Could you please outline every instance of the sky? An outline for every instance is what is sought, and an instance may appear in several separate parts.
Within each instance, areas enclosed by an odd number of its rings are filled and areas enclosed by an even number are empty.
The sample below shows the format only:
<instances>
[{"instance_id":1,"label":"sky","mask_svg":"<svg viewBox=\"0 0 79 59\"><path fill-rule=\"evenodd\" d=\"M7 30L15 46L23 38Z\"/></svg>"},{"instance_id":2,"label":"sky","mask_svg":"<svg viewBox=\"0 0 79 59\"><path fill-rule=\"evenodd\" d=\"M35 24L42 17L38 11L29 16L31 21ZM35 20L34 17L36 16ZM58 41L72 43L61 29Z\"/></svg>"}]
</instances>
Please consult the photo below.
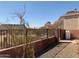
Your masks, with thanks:
<instances>
[{"instance_id":1,"label":"sky","mask_svg":"<svg viewBox=\"0 0 79 59\"><path fill-rule=\"evenodd\" d=\"M13 1L6 1L8 2L4 1L2 2L1 0L0 3L0 23L3 24L3 23L8 24L19 24L20 22L17 16L13 13L18 12L20 11L18 10L22 11L24 7L24 3L26 8L26 13L24 17L26 22L28 22L30 26L30 27L34 28L35 26L37 28L43 26L46 22L51 21L49 22L53 23L58 20L60 16L62 16L68 11L74 10L76 8L78 11L79 9L79 3L77 0L76 2L72 1L68 2L70 1L17 1L11 2Z\"/></svg>"}]
</instances>

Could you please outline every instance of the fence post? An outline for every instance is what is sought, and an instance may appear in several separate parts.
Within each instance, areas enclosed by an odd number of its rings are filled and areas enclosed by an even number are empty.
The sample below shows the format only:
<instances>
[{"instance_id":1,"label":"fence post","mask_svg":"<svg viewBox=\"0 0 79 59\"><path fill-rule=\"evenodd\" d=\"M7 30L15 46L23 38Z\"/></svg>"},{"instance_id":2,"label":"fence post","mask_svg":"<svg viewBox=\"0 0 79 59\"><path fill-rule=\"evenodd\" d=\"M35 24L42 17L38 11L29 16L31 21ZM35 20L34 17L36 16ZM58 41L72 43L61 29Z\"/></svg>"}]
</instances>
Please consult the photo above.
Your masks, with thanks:
<instances>
[{"instance_id":1,"label":"fence post","mask_svg":"<svg viewBox=\"0 0 79 59\"><path fill-rule=\"evenodd\" d=\"M25 28L24 31L25 31L25 35L24 33L26 41L24 46L23 47L23 57L22 55L23 59L26 55L26 50L28 49L26 49L28 41L27 42L27 37L28 29Z\"/></svg>"},{"instance_id":2,"label":"fence post","mask_svg":"<svg viewBox=\"0 0 79 59\"><path fill-rule=\"evenodd\" d=\"M47 35L47 40L48 38L48 29L46 29Z\"/></svg>"},{"instance_id":3,"label":"fence post","mask_svg":"<svg viewBox=\"0 0 79 59\"><path fill-rule=\"evenodd\" d=\"M34 52L34 47L30 40L32 39L28 39L28 35L27 37L28 33L28 30L30 30L30 29L26 29L26 41L25 45L23 49L24 50L23 57L32 58L34 58L35 57Z\"/></svg>"},{"instance_id":4,"label":"fence post","mask_svg":"<svg viewBox=\"0 0 79 59\"><path fill-rule=\"evenodd\" d=\"M58 35L59 33L58 37L60 38L58 38L60 42L61 38L61 29L58 29Z\"/></svg>"}]
</instances>

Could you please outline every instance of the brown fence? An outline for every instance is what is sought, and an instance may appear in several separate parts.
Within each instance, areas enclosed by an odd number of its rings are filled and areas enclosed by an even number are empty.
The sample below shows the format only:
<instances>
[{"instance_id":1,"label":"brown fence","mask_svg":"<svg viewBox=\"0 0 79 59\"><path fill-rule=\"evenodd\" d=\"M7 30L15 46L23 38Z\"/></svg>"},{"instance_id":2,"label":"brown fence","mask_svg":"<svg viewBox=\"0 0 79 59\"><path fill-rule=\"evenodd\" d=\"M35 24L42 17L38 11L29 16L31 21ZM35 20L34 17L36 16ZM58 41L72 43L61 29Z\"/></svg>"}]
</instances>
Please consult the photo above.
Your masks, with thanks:
<instances>
[{"instance_id":1,"label":"brown fence","mask_svg":"<svg viewBox=\"0 0 79 59\"><path fill-rule=\"evenodd\" d=\"M48 47L56 45L58 42L58 37L57 39L58 34L56 33L58 33L56 29L27 29L25 28L21 29L11 28L13 29L4 30L0 30L0 41L1 39L0 43L0 47L1 49L0 54L2 55L3 54L7 54L11 56L9 57L34 57L30 54L33 54L35 57L40 55L42 53L47 49L48 49ZM28 56L29 55L31 56Z\"/></svg>"}]
</instances>

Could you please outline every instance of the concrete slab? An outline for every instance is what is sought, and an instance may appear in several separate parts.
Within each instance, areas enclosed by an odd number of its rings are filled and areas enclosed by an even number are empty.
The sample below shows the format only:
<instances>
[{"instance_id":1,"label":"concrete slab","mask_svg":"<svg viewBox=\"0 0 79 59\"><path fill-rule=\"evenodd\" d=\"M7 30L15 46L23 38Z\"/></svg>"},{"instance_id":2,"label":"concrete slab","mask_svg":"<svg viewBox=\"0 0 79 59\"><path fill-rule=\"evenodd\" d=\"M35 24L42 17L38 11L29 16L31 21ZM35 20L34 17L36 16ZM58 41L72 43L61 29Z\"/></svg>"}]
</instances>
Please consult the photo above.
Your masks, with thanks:
<instances>
[{"instance_id":1,"label":"concrete slab","mask_svg":"<svg viewBox=\"0 0 79 59\"><path fill-rule=\"evenodd\" d=\"M72 42L72 40L59 40L59 42Z\"/></svg>"}]
</instances>

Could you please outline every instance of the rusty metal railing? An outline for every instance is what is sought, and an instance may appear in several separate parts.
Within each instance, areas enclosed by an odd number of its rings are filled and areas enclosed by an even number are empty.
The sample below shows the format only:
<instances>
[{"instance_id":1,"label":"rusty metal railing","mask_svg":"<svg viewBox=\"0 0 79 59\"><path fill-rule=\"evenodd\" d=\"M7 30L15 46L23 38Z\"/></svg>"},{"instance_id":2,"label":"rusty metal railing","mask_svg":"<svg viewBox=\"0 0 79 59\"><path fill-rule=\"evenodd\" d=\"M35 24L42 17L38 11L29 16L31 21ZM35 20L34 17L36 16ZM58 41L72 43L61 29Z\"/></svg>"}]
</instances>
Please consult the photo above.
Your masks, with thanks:
<instances>
[{"instance_id":1,"label":"rusty metal railing","mask_svg":"<svg viewBox=\"0 0 79 59\"><path fill-rule=\"evenodd\" d=\"M28 29L25 27L20 29L12 27L8 28L7 26L7 29L1 30L0 31L0 49L4 49L5 51L5 47L7 49L14 48L19 46L23 46L23 50L27 53L27 57L34 57L34 49L33 44L30 43L32 43L40 40L44 40L50 38L50 37L54 37L56 34L57 30L55 29ZM23 53L23 57L25 54L26 53ZM29 44L28 45L28 43L29 43ZM27 50L27 51L26 52L26 50Z\"/></svg>"},{"instance_id":2,"label":"rusty metal railing","mask_svg":"<svg viewBox=\"0 0 79 59\"><path fill-rule=\"evenodd\" d=\"M13 29L4 30L0 30L0 49L5 48L6 48L19 45L24 44L27 42L28 43L29 42L40 40L49 38L55 36L55 34L57 30L53 29L27 29L25 28L21 29L17 29L11 28ZM27 40L28 40L29 41L27 41Z\"/></svg>"}]
</instances>

